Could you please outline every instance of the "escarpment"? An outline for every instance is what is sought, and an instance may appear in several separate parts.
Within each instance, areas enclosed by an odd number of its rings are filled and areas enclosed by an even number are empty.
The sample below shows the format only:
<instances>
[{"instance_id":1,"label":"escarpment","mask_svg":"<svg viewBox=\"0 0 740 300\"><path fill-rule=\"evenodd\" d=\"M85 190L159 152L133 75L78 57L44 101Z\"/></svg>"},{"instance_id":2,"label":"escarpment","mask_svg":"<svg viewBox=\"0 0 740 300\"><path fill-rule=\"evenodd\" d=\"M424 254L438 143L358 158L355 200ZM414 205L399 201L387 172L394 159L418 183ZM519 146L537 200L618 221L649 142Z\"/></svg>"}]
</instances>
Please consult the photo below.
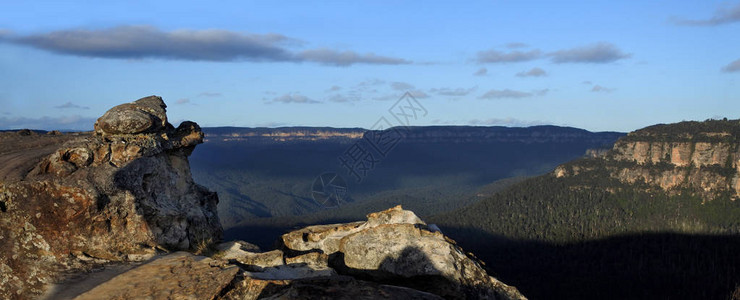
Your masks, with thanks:
<instances>
[{"instance_id":1,"label":"escarpment","mask_svg":"<svg viewBox=\"0 0 740 300\"><path fill-rule=\"evenodd\" d=\"M704 122L684 122L673 124L651 126L631 133L617 141L611 150L605 155L588 160L577 161L558 167L554 173L557 177L571 176L602 167L606 168L609 176L629 184L642 183L659 188L671 194L676 194L685 191L697 194L706 200L711 200L723 195L733 200L740 198L740 120L708 120Z\"/></svg>"},{"instance_id":2,"label":"escarpment","mask_svg":"<svg viewBox=\"0 0 740 300\"><path fill-rule=\"evenodd\" d=\"M196 145L202 142L203 134L196 123L184 122L176 128L167 122L166 106L160 97L152 96L112 108L96 121L94 133L55 135L21 135L6 132L2 140L4 153L0 153L1 164L5 166L0 185L0 271L0 294L9 298L26 299L42 293L45 285L55 280L59 272L85 269L99 263L144 260L160 251L179 250L196 250L220 239L222 230L216 211L217 195L194 182L191 176L188 157Z\"/></svg>"},{"instance_id":3,"label":"escarpment","mask_svg":"<svg viewBox=\"0 0 740 300\"><path fill-rule=\"evenodd\" d=\"M282 299L329 298L352 299L525 299L517 290L488 275L480 262L438 231L433 230L412 212L397 207L368 215L368 221L341 224L312 226L282 235L279 249L262 252L255 246L239 241L218 244L223 234L216 208L218 196L193 181L188 158L196 145L203 142L204 134L196 123L184 122L176 128L167 121L166 106L160 97L151 96L112 108L96 121L93 133L55 134L42 135L29 131L0 133L0 290L0 299L34 299L42 296L48 299L255 299L267 297Z\"/></svg>"}]
</instances>

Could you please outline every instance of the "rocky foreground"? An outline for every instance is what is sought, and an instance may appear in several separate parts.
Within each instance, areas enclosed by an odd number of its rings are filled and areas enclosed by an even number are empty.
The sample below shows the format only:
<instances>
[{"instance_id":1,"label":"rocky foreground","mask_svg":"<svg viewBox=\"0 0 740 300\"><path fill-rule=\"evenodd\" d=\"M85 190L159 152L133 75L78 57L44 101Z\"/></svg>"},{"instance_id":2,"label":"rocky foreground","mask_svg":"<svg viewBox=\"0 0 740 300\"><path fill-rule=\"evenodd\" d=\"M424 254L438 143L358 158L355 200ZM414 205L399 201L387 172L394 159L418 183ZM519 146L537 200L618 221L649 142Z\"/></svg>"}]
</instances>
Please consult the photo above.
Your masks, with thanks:
<instances>
[{"instance_id":1,"label":"rocky foreground","mask_svg":"<svg viewBox=\"0 0 740 300\"><path fill-rule=\"evenodd\" d=\"M118 276L80 295L76 299L258 299L262 298L277 299L526 299L514 288L506 285L488 275L474 258L469 257L449 239L439 232L432 231L412 212L403 210L400 206L368 215L368 221L344 224L312 226L283 235L281 249L264 252L247 243L239 241L220 244L217 251L211 257L197 256L183 251L163 256Z\"/></svg>"},{"instance_id":2,"label":"rocky foreground","mask_svg":"<svg viewBox=\"0 0 740 300\"><path fill-rule=\"evenodd\" d=\"M282 299L306 298L311 299L399 299L524 299L516 290L487 275L479 262L442 234L432 230L412 212L397 207L369 215L367 221L345 224L312 226L282 235L280 249L264 252L245 242L218 243L223 235L216 209L218 199L216 194L193 182L187 157L204 138L200 127L192 122L184 122L176 128L167 121L166 106L160 97L152 96L114 107L97 120L94 133L41 135L28 131L0 133L0 299L33 299L45 294L48 299L253 299L261 298ZM74 277L107 278L101 274L114 269L121 272L105 282L90 286L80 285L63 295L59 293Z\"/></svg>"}]
</instances>

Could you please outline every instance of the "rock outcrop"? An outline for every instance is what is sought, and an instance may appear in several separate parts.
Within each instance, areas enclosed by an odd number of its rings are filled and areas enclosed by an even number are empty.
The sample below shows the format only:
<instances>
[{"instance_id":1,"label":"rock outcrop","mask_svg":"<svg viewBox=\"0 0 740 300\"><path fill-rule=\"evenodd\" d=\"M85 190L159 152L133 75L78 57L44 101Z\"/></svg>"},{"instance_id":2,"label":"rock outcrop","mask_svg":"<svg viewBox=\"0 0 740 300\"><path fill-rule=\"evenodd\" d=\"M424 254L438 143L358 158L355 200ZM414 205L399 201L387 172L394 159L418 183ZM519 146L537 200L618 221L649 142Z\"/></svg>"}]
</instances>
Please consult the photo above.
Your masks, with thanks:
<instances>
[{"instance_id":1,"label":"rock outcrop","mask_svg":"<svg viewBox=\"0 0 740 300\"><path fill-rule=\"evenodd\" d=\"M144 260L161 251L180 250L196 250L221 239L222 230L216 211L217 198L216 194L193 182L187 157L204 138L198 124L184 121L177 129L168 123L164 103L160 97L152 96L112 108L97 121L94 134L20 135L2 140L7 144L0 148L0 165L13 167L2 168L0 188L0 295L12 299L26 299L42 293L46 285L56 280L61 272L85 269L104 262Z\"/></svg>"},{"instance_id":2,"label":"rock outcrop","mask_svg":"<svg viewBox=\"0 0 740 300\"><path fill-rule=\"evenodd\" d=\"M120 299L350 299L526 299L514 288L506 285L487 274L477 260L465 254L454 242L438 232L432 232L413 212L404 210L399 206L381 212L370 214L367 221L344 224L312 226L282 235L283 248L262 253L253 245L238 241L217 245L218 251L210 258L198 257L185 253L175 253L157 259L120 275L75 298L79 300L108 298Z\"/></svg>"},{"instance_id":3,"label":"rock outcrop","mask_svg":"<svg viewBox=\"0 0 740 300\"><path fill-rule=\"evenodd\" d=\"M44 294L47 299L195 299L297 299L525 299L518 291L488 275L480 262L432 226L428 226L412 212L396 207L368 215L367 221L343 224L311 226L282 235L279 249L263 252L249 243L236 241L215 245L222 238L222 230L216 210L217 195L192 181L188 159L195 146L203 141L203 133L197 124L185 121L176 128L167 122L166 106L160 97L152 96L114 107L97 120L94 133L40 135L31 131L0 135L0 217L0 299L31 299L43 294L51 282L58 285ZM64 286L66 274L89 279L109 267L104 280L84 281Z\"/></svg>"},{"instance_id":4,"label":"rock outcrop","mask_svg":"<svg viewBox=\"0 0 740 300\"><path fill-rule=\"evenodd\" d=\"M555 170L554 174L559 177L570 176L589 170L598 165L606 166L611 177L630 184L642 183L659 188L672 194L687 190L700 195L703 199L711 200L727 193L734 200L740 198L740 120L709 120L704 122L684 122L673 124L652 126L630 133L625 137L617 141L609 152L593 158L605 163L589 163L580 162L562 165Z\"/></svg>"},{"instance_id":5,"label":"rock outcrop","mask_svg":"<svg viewBox=\"0 0 740 300\"><path fill-rule=\"evenodd\" d=\"M470 257L450 239L438 231L433 231L411 211L407 211L398 206L387 210L368 215L368 221L345 224L312 226L283 235L282 240L288 253L310 253L314 251L330 255L330 266L342 274L352 275L375 281L392 283L424 291L449 299L523 299L517 290L504 284L487 274L476 258Z\"/></svg>"}]
</instances>

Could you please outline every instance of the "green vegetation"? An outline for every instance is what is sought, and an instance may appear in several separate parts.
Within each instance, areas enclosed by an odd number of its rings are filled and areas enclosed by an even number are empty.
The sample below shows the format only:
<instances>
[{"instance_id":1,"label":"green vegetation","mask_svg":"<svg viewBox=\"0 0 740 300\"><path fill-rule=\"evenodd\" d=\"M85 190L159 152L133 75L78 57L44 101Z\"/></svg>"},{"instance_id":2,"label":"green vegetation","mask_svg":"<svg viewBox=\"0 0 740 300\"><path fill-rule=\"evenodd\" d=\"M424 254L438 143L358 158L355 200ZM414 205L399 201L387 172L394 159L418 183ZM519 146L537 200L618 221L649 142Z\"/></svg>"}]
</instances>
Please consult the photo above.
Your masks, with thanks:
<instances>
[{"instance_id":1,"label":"green vegetation","mask_svg":"<svg viewBox=\"0 0 740 300\"><path fill-rule=\"evenodd\" d=\"M693 121L687 121L670 124L659 124L647 127L631 133L621 139L624 141L640 141L663 142L682 142L686 141L703 142L724 142L733 143L737 142L740 137L740 120L729 120L725 119L719 120L708 119L703 122Z\"/></svg>"},{"instance_id":2,"label":"green vegetation","mask_svg":"<svg viewBox=\"0 0 740 300\"><path fill-rule=\"evenodd\" d=\"M578 175L559 178L547 175L526 180L475 204L429 218L463 247L482 258L504 282L513 284L533 299L725 299L740 281L740 259L736 254L740 249L740 201L731 201L729 192L720 191L712 201L704 201L694 191L687 189L670 194L644 183L626 184L609 176L608 167L628 167L634 163L589 159L567 163L568 168L579 167L582 171Z\"/></svg>"}]
</instances>

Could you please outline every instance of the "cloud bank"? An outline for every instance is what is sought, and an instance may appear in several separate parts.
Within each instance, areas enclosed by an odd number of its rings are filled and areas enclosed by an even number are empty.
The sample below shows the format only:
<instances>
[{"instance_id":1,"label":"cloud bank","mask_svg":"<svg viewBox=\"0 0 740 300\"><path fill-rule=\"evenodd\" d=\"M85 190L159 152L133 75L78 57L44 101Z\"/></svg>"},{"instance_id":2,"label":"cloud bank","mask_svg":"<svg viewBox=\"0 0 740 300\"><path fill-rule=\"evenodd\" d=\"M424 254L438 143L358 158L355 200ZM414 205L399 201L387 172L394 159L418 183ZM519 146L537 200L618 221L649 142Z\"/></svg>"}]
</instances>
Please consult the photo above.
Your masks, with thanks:
<instances>
[{"instance_id":1,"label":"cloud bank","mask_svg":"<svg viewBox=\"0 0 740 300\"><path fill-rule=\"evenodd\" d=\"M477 89L477 85L476 87L468 88L454 88L456 89L448 88L438 88L440 89L434 88L429 91L438 95L445 96L465 96L469 94Z\"/></svg>"},{"instance_id":2,"label":"cloud bank","mask_svg":"<svg viewBox=\"0 0 740 300\"><path fill-rule=\"evenodd\" d=\"M313 49L296 52L290 50L289 46L300 44L298 40L279 34L259 34L243 33L217 29L199 30L185 30L163 31L151 26L121 26L111 28L95 30L78 29L54 31L43 33L19 36L6 33L0 35L0 42L22 45L55 53L75 56L118 59L158 59L225 62L232 61L273 62L313 62L327 65L346 66L357 64L395 65L412 63L405 59L382 56L371 53L362 54L351 51L340 51L324 48Z\"/></svg>"},{"instance_id":3,"label":"cloud bank","mask_svg":"<svg viewBox=\"0 0 740 300\"><path fill-rule=\"evenodd\" d=\"M273 98L270 102L278 103L291 104L289 103L306 104L311 104L322 103L319 101L314 100L302 95L298 94L286 94L281 96Z\"/></svg>"},{"instance_id":4,"label":"cloud bank","mask_svg":"<svg viewBox=\"0 0 740 300\"><path fill-rule=\"evenodd\" d=\"M726 66L722 68L722 71L727 72L740 72L740 59L739 59L732 62Z\"/></svg>"},{"instance_id":5,"label":"cloud bank","mask_svg":"<svg viewBox=\"0 0 740 300\"><path fill-rule=\"evenodd\" d=\"M535 49L528 51L522 51L516 50L509 52L504 52L493 49L478 52L475 60L479 63L510 63L530 61L549 57L552 62L557 63L610 63L619 60L632 57L631 53L625 53L612 43L604 42L598 42L598 43L567 49L560 50L544 54L539 49Z\"/></svg>"},{"instance_id":6,"label":"cloud bank","mask_svg":"<svg viewBox=\"0 0 740 300\"><path fill-rule=\"evenodd\" d=\"M507 89L501 90L492 89L487 92L478 98L481 99L491 99L514 98L523 98L530 97L534 95L533 93L514 90Z\"/></svg>"},{"instance_id":7,"label":"cloud bank","mask_svg":"<svg viewBox=\"0 0 740 300\"><path fill-rule=\"evenodd\" d=\"M525 71L517 73L516 76L521 77L540 77L545 76L548 74L543 69L536 67L529 70L530 71Z\"/></svg>"},{"instance_id":8,"label":"cloud bank","mask_svg":"<svg viewBox=\"0 0 740 300\"><path fill-rule=\"evenodd\" d=\"M477 62L482 63L499 63L520 62L529 61L540 58L541 54L541 51L536 49L528 51L512 51L507 53L495 50L491 50L481 51L477 53Z\"/></svg>"},{"instance_id":9,"label":"cloud bank","mask_svg":"<svg viewBox=\"0 0 740 300\"><path fill-rule=\"evenodd\" d=\"M717 9L714 14L714 15L707 19L694 20L688 19L675 18L671 21L678 25L697 26L714 26L737 22L740 22L740 3L734 6L728 6L726 5Z\"/></svg>"},{"instance_id":10,"label":"cloud bank","mask_svg":"<svg viewBox=\"0 0 740 300\"><path fill-rule=\"evenodd\" d=\"M610 63L619 60L631 57L631 54L627 54L623 52L613 44L605 42L600 42L591 45L556 51L549 54L548 55L554 63Z\"/></svg>"}]
</instances>

